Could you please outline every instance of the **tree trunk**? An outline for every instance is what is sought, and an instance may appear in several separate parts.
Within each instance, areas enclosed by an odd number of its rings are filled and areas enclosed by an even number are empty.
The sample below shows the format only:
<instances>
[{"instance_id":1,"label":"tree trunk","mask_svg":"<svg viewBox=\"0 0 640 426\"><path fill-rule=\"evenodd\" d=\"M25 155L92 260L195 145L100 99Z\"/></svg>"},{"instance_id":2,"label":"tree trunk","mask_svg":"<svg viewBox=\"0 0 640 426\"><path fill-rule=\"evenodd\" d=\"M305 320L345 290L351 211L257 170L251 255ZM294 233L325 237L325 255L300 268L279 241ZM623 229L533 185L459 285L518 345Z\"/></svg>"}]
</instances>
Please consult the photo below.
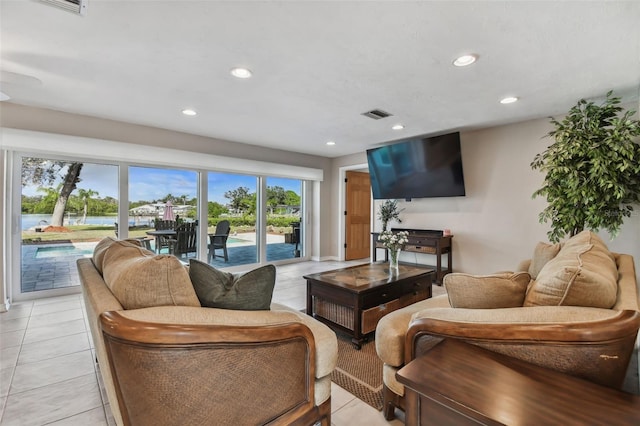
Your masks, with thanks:
<instances>
[{"instance_id":1,"label":"tree trunk","mask_svg":"<svg viewBox=\"0 0 640 426\"><path fill-rule=\"evenodd\" d=\"M88 198L86 198L84 199L83 208L83 213L82 224L85 224L88 211Z\"/></svg>"},{"instance_id":2,"label":"tree trunk","mask_svg":"<svg viewBox=\"0 0 640 426\"><path fill-rule=\"evenodd\" d=\"M65 178L57 200L54 209L51 221L51 226L63 226L64 215L70 194L76 189L76 185L79 181L80 172L83 166L83 163L71 163Z\"/></svg>"}]
</instances>

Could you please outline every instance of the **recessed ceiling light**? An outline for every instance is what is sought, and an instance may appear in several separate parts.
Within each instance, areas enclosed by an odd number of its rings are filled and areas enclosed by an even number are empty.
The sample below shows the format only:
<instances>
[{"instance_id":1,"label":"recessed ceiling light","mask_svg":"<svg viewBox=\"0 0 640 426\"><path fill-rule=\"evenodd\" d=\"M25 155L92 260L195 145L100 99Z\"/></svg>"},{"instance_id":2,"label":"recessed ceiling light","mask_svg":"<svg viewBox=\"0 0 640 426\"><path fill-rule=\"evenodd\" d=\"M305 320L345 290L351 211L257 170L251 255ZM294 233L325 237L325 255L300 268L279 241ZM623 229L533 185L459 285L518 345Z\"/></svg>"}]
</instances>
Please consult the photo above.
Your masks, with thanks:
<instances>
[{"instance_id":1,"label":"recessed ceiling light","mask_svg":"<svg viewBox=\"0 0 640 426\"><path fill-rule=\"evenodd\" d=\"M197 115L197 112L191 109L185 109L181 111L183 114L189 116L193 116Z\"/></svg>"},{"instance_id":2,"label":"recessed ceiling light","mask_svg":"<svg viewBox=\"0 0 640 426\"><path fill-rule=\"evenodd\" d=\"M329 141L325 143L327 144L326 145L330 146L334 146L336 143L333 141Z\"/></svg>"},{"instance_id":3,"label":"recessed ceiling light","mask_svg":"<svg viewBox=\"0 0 640 426\"><path fill-rule=\"evenodd\" d=\"M404 129L404 125L400 124L396 124L391 128L394 130L400 130Z\"/></svg>"},{"instance_id":4,"label":"recessed ceiling light","mask_svg":"<svg viewBox=\"0 0 640 426\"><path fill-rule=\"evenodd\" d=\"M238 78L245 79L249 78L252 76L252 72L248 69L247 68L237 67L238 68L234 68L230 71L233 76Z\"/></svg>"},{"instance_id":5,"label":"recessed ceiling light","mask_svg":"<svg viewBox=\"0 0 640 426\"><path fill-rule=\"evenodd\" d=\"M466 54L468 55L463 55L459 57L453 61L453 65L460 67L462 67L470 65L474 63L478 58L478 56L474 54Z\"/></svg>"},{"instance_id":6,"label":"recessed ceiling light","mask_svg":"<svg viewBox=\"0 0 640 426\"><path fill-rule=\"evenodd\" d=\"M508 104L513 103L519 100L518 99L517 97L506 97L500 100L501 105L502 104Z\"/></svg>"}]
</instances>

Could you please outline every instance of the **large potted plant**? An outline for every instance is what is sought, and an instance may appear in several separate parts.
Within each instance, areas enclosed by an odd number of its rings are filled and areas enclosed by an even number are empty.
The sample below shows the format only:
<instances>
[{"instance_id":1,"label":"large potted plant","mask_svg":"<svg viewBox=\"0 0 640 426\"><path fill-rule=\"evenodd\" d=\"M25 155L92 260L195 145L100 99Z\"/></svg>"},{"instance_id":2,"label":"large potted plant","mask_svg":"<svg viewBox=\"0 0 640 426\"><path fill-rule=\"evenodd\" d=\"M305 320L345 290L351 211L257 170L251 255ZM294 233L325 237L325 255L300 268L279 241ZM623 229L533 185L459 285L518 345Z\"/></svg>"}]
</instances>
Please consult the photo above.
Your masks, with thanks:
<instances>
[{"instance_id":1,"label":"large potted plant","mask_svg":"<svg viewBox=\"0 0 640 426\"><path fill-rule=\"evenodd\" d=\"M530 167L546 173L543 187L534 192L533 197L541 196L546 198L548 205L539 215L540 222L551 222L551 229L548 233L549 240L556 243L566 235L572 236L586 229L597 231L602 228L615 237L618 233L625 217L629 217L640 200L640 146L635 139L640 133L640 121L632 118L636 111L624 111L620 105L620 98L612 95L611 90L600 105L581 99L561 121L551 118L551 122L555 127L548 135L556 141L536 157Z\"/></svg>"},{"instance_id":2,"label":"large potted plant","mask_svg":"<svg viewBox=\"0 0 640 426\"><path fill-rule=\"evenodd\" d=\"M387 226L390 221L395 220L399 223L403 222L399 217L400 212L405 209L400 210L397 204L397 200L385 200L380 206L378 217L382 223L383 232L387 230Z\"/></svg>"}]
</instances>

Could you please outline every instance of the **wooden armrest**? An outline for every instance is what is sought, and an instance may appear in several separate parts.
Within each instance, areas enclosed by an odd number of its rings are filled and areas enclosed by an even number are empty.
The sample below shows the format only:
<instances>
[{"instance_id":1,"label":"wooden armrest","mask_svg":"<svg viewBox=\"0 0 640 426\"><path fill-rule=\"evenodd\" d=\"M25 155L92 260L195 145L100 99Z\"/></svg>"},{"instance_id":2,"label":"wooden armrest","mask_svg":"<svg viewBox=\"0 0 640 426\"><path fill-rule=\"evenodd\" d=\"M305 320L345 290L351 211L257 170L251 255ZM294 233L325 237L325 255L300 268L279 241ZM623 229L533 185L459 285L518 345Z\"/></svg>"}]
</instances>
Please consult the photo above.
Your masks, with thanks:
<instances>
[{"instance_id":1,"label":"wooden armrest","mask_svg":"<svg viewBox=\"0 0 640 426\"><path fill-rule=\"evenodd\" d=\"M614 340L625 336L636 335L640 326L640 313L636 311L627 310L623 311L615 311L614 315L605 318L588 321L580 321L577 317L575 321L553 322L514 322L510 323L500 322L491 323L485 322L469 322L445 320L432 318L416 318L410 324L405 341L405 363L415 358L415 342L421 337L427 335L440 338L455 338L468 341L502 343L534 342L539 344L564 343L568 344L575 343L605 342Z\"/></svg>"}]
</instances>

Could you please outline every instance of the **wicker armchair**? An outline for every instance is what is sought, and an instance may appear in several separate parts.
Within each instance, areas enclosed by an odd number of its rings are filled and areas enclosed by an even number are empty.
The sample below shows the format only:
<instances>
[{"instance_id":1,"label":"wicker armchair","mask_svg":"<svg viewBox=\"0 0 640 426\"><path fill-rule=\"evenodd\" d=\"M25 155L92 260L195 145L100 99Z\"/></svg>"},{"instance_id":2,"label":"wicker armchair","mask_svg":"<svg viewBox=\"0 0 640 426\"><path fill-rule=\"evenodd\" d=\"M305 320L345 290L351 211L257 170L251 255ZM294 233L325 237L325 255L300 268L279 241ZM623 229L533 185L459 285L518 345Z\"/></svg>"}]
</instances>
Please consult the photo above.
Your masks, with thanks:
<instances>
[{"instance_id":1,"label":"wicker armchair","mask_svg":"<svg viewBox=\"0 0 640 426\"><path fill-rule=\"evenodd\" d=\"M152 308L143 313L126 311L103 313L100 318L102 330L123 423L127 425L264 425L309 425L321 420L323 425L329 425L330 411L330 400L319 406L315 405L314 381L307 379L315 376L315 344L312 332L305 324L293 323L270 326L229 326L196 324L186 325L164 324L138 320L142 318L157 321L167 310Z\"/></svg>"},{"instance_id":2,"label":"wicker armchair","mask_svg":"<svg viewBox=\"0 0 640 426\"><path fill-rule=\"evenodd\" d=\"M337 341L335 333L325 325L298 310L274 303L266 310L245 310L202 307L185 266L175 256L157 255L130 242L106 238L97 244L93 259L81 258L77 263L88 320L104 387L116 425L238 425L242 424L309 425L318 422L326 426L330 425L331 405L331 374L337 362Z\"/></svg>"},{"instance_id":3,"label":"wicker armchair","mask_svg":"<svg viewBox=\"0 0 640 426\"><path fill-rule=\"evenodd\" d=\"M376 348L378 355L384 363L383 371L384 391L384 415L387 420L393 419L395 408L405 409L404 386L397 381L396 372L404 365L419 356L445 338L464 341L516 358L614 388L621 388L633 353L640 323L640 318L635 269L632 256L614 253L618 274L617 301L611 309L576 306L544 306L483 309L453 308L446 294L407 306L382 318L376 329Z\"/></svg>"}]
</instances>

